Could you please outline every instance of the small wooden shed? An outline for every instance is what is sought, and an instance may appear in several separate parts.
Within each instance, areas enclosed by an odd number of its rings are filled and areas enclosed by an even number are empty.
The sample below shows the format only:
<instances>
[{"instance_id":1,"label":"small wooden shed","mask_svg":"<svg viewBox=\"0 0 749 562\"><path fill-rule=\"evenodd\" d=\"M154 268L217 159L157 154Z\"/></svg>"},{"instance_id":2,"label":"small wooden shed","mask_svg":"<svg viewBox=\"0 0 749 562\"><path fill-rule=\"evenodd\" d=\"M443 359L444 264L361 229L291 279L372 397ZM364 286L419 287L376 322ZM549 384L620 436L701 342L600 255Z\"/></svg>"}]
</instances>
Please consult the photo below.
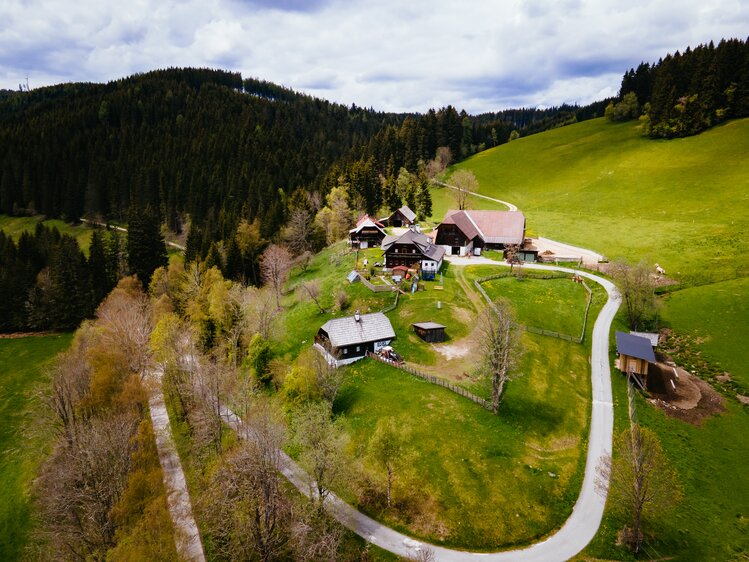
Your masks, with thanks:
<instances>
[{"instance_id":1,"label":"small wooden shed","mask_svg":"<svg viewBox=\"0 0 749 562\"><path fill-rule=\"evenodd\" d=\"M619 355L618 362L618 367L621 372L628 374L635 374L640 376L644 386L646 383L650 363L657 363L653 350L650 339L632 334L616 331L616 337L617 351Z\"/></svg>"},{"instance_id":2,"label":"small wooden shed","mask_svg":"<svg viewBox=\"0 0 749 562\"><path fill-rule=\"evenodd\" d=\"M446 337L445 332L445 326L434 322L428 321L430 322L424 322L412 324L415 333L423 340L430 343L437 343L445 341Z\"/></svg>"}]
</instances>

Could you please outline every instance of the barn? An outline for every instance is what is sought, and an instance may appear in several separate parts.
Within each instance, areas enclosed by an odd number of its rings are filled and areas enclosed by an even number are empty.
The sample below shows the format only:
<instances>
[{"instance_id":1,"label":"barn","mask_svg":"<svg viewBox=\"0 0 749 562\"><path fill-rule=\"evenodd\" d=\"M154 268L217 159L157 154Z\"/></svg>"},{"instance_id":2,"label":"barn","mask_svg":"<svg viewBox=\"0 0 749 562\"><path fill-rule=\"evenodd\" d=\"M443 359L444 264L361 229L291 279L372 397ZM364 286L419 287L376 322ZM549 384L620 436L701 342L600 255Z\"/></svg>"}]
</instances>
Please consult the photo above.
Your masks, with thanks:
<instances>
[{"instance_id":1,"label":"barn","mask_svg":"<svg viewBox=\"0 0 749 562\"><path fill-rule=\"evenodd\" d=\"M366 314L362 315L357 311L354 316L332 319L327 321L319 330L315 338L315 347L325 354L329 361L337 366L352 363L366 356L367 352L377 352L383 347L389 344L396 337L389 319L381 312Z\"/></svg>"},{"instance_id":2,"label":"barn","mask_svg":"<svg viewBox=\"0 0 749 562\"><path fill-rule=\"evenodd\" d=\"M416 334L423 340L430 343L437 343L445 341L446 337L445 330L445 326L434 322L428 321L430 322L413 323L412 326Z\"/></svg>"}]
</instances>

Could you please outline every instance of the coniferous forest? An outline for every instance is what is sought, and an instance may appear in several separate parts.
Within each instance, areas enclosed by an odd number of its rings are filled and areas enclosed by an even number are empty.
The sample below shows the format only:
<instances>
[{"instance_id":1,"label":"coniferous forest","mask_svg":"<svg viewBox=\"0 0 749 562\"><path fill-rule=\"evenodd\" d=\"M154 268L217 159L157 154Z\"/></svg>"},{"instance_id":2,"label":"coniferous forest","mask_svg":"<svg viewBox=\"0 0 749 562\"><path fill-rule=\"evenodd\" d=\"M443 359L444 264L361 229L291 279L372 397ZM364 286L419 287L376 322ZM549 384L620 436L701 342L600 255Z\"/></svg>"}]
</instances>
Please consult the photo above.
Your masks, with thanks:
<instances>
[{"instance_id":1,"label":"coniferous forest","mask_svg":"<svg viewBox=\"0 0 749 562\"><path fill-rule=\"evenodd\" d=\"M166 262L163 238L156 224L186 235L186 260L204 260L219 267L228 278L259 285L261 254L271 243L283 240L297 256L340 238L350 225L335 213L374 213L408 204L424 219L432 213L428 187L429 163L440 159L441 166L524 135L604 115L618 121L642 116L645 132L654 138L694 135L724 120L749 115L749 43L732 38L670 55L652 65L644 63L624 74L618 100L605 100L582 107L565 105L547 109L517 109L471 116L450 106L420 114L396 114L327 102L259 79L243 79L239 73L205 69L170 69L141 74L103 84L78 83L0 94L0 213L11 215L40 215L75 222L84 217L96 221L129 224L134 234L126 241L109 231L95 234L89 258L84 257L73 239L43 227L15 242L0 233L0 288L2 292L0 330L70 328L89 315L121 276L134 273L147 285L152 270ZM77 298L64 300L73 289Z\"/></svg>"}]
</instances>

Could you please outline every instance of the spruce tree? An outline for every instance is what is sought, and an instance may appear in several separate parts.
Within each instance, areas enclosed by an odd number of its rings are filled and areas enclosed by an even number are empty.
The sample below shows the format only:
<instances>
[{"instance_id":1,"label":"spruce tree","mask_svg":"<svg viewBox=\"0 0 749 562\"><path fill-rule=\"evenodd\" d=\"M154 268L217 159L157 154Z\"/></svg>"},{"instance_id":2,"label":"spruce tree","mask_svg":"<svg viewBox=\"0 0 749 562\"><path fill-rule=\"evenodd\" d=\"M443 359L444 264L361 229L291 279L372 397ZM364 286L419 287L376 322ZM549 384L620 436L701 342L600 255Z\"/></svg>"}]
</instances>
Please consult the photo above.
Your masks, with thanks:
<instances>
[{"instance_id":1,"label":"spruce tree","mask_svg":"<svg viewBox=\"0 0 749 562\"><path fill-rule=\"evenodd\" d=\"M167 254L163 236L160 229L160 223L157 213L149 206L142 208L133 207L129 215L127 248L128 252L128 265L131 273L136 274L145 288L149 286L152 274L155 269L162 266L166 267L168 263Z\"/></svg>"}]
</instances>

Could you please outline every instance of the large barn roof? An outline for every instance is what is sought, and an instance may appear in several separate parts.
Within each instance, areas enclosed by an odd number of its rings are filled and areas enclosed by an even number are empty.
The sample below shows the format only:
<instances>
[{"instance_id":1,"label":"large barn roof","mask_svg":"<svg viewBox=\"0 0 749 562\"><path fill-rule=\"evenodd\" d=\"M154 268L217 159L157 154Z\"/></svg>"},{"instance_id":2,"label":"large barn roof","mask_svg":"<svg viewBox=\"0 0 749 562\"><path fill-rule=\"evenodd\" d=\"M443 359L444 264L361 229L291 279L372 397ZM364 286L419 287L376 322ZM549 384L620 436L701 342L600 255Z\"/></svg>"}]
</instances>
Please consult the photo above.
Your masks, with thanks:
<instances>
[{"instance_id":1,"label":"large barn roof","mask_svg":"<svg viewBox=\"0 0 749 562\"><path fill-rule=\"evenodd\" d=\"M463 211L449 210L441 224L455 224L470 241L478 234L485 243L498 244L522 244L524 240L525 228L525 215L519 211L461 210Z\"/></svg>"},{"instance_id":2,"label":"large barn roof","mask_svg":"<svg viewBox=\"0 0 749 562\"><path fill-rule=\"evenodd\" d=\"M638 336L623 332L617 331L616 336L617 350L619 354L645 360L652 363L657 362L650 341L648 338Z\"/></svg>"},{"instance_id":3,"label":"large barn roof","mask_svg":"<svg viewBox=\"0 0 749 562\"><path fill-rule=\"evenodd\" d=\"M395 334L389 319L381 312L375 313L360 315L358 322L355 316L333 319L326 322L321 328L326 332L331 343L335 347L339 347L356 344L395 339Z\"/></svg>"}]
</instances>

